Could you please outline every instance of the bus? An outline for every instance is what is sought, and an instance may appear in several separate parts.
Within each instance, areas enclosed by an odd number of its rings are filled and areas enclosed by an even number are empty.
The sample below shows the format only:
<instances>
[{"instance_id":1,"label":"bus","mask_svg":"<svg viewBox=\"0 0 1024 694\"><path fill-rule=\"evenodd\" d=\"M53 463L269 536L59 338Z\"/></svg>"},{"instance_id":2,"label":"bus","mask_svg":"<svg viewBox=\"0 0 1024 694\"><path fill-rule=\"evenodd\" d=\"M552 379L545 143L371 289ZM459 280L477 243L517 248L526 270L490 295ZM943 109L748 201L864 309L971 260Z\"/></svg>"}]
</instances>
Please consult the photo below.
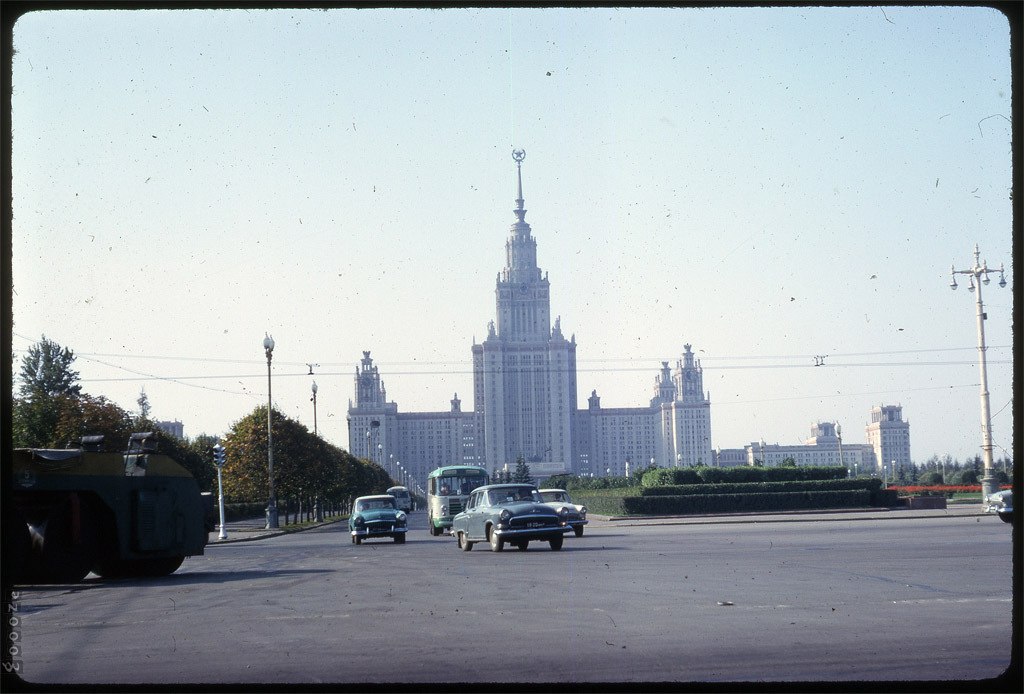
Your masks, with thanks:
<instances>
[{"instance_id":1,"label":"bus","mask_svg":"<svg viewBox=\"0 0 1024 694\"><path fill-rule=\"evenodd\" d=\"M476 466L458 465L438 468L429 473L427 495L428 523L431 535L437 536L450 529L453 516L461 512L469 495L477 488L490 483L486 469Z\"/></svg>"},{"instance_id":2,"label":"bus","mask_svg":"<svg viewBox=\"0 0 1024 694\"><path fill-rule=\"evenodd\" d=\"M407 488L403 486L394 486L386 489L386 494L393 496L396 500L396 504L399 509L406 512L412 512L413 508L413 504L411 496Z\"/></svg>"}]
</instances>

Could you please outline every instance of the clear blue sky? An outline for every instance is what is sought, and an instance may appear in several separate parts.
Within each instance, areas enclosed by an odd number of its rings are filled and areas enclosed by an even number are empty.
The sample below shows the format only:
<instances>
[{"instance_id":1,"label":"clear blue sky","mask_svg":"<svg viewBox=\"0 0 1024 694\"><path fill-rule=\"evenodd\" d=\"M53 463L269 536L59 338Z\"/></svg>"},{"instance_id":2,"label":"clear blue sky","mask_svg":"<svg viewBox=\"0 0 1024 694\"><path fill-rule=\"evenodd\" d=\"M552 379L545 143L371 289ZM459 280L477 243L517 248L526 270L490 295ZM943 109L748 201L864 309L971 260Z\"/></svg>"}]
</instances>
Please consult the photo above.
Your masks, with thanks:
<instances>
[{"instance_id":1,"label":"clear blue sky","mask_svg":"<svg viewBox=\"0 0 1024 694\"><path fill-rule=\"evenodd\" d=\"M277 408L313 428L308 362L317 366L319 431L331 442L347 447L345 416L361 351L370 350L400 411L446 410L455 392L472 408L471 344L485 337L516 195L512 147L524 148L523 192L542 267L552 282L552 313L578 342L580 403L596 388L606 408L646 405L661 361L676 362L688 342L703 362L715 447L802 442L815 421L839 421L848 443L862 442L872 405L901 404L911 425L912 456L981 454L974 295L948 289L950 266L970 268L976 242L991 266L1006 263L1008 288L984 287L995 455L1012 450L1011 79L1008 20L993 9L944 7L47 11L23 16L14 28L12 119L14 361L43 334L75 351L84 389L133 410L144 387L156 418L183 420L186 435L221 434L266 399L265 331L275 338L273 395Z\"/></svg>"}]
</instances>

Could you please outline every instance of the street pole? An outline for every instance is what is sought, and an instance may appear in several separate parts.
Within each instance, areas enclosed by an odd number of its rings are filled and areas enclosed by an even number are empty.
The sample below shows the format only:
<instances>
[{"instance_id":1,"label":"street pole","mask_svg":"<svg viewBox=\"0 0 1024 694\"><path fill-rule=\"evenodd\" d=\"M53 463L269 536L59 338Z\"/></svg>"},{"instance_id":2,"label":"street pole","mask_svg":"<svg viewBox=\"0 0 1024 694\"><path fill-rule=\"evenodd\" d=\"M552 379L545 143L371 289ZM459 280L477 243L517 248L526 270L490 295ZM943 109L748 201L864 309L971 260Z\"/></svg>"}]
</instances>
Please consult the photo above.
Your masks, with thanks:
<instances>
[{"instance_id":1,"label":"street pole","mask_svg":"<svg viewBox=\"0 0 1024 694\"><path fill-rule=\"evenodd\" d=\"M313 404L314 424L314 435L317 436L317 396L318 386L314 380L311 387L312 395L311 400Z\"/></svg>"},{"instance_id":2,"label":"street pole","mask_svg":"<svg viewBox=\"0 0 1024 694\"><path fill-rule=\"evenodd\" d=\"M984 506L987 497L998 489L993 472L993 463L990 407L986 363L986 349L984 331L984 322L987 317L984 311L982 296L982 285L990 282L987 260L979 264L980 250L976 243L974 254L974 266L967 270L956 270L955 265L951 267L952 280L950 286L954 291L957 287L956 274L965 274L970 276L968 291L976 293L976 315L980 379L980 389L982 444L984 467L981 481L982 489L982 505ZM999 287L1004 288L1006 283L1003 265L1000 264L999 272L1000 276Z\"/></svg>"},{"instance_id":3,"label":"street pole","mask_svg":"<svg viewBox=\"0 0 1024 694\"><path fill-rule=\"evenodd\" d=\"M218 443L213 447L214 455L214 462L217 469L218 484L219 512L219 530L218 539L223 540L227 538L225 526L225 516L224 497L222 479L222 470L225 460L225 449Z\"/></svg>"},{"instance_id":4,"label":"street pole","mask_svg":"<svg viewBox=\"0 0 1024 694\"><path fill-rule=\"evenodd\" d=\"M837 422L836 427L838 446L838 451L840 459L840 467L844 467L842 448L841 426Z\"/></svg>"},{"instance_id":5,"label":"street pole","mask_svg":"<svg viewBox=\"0 0 1024 694\"><path fill-rule=\"evenodd\" d=\"M273 459L272 424L271 366L272 356L275 342L267 333L263 343L267 359L268 373L268 408L267 417L269 494L268 505L266 509L266 524L265 529L279 529L279 519L274 488Z\"/></svg>"}]
</instances>

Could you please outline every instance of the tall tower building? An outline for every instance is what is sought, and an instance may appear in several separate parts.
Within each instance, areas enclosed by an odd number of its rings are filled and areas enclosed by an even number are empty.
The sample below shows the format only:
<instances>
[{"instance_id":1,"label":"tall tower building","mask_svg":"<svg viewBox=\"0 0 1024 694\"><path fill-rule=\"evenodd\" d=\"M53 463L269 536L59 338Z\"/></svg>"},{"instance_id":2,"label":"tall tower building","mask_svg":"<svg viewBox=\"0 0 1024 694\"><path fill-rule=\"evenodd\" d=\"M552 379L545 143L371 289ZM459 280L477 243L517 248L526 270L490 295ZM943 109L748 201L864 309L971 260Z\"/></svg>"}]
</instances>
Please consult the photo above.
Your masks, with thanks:
<instances>
[{"instance_id":1,"label":"tall tower building","mask_svg":"<svg viewBox=\"0 0 1024 694\"><path fill-rule=\"evenodd\" d=\"M576 407L576 337L565 340L558 317L552 329L550 318L550 284L537 265L537 244L525 219L521 167L526 152L517 149L513 154L517 167L516 221L512 224L506 244L506 263L496 280L496 321L489 322L486 340L472 346L474 381L474 408L478 421L476 445L480 463L489 470L513 464L520 456L529 464L547 463L552 468L573 469L573 424Z\"/></svg>"},{"instance_id":2,"label":"tall tower building","mask_svg":"<svg viewBox=\"0 0 1024 694\"><path fill-rule=\"evenodd\" d=\"M872 420L866 427L867 438L875 453L876 472L882 473L884 466L890 466L891 471L910 464L909 422L902 419L902 406L883 405L872 407L870 414Z\"/></svg>"}]
</instances>

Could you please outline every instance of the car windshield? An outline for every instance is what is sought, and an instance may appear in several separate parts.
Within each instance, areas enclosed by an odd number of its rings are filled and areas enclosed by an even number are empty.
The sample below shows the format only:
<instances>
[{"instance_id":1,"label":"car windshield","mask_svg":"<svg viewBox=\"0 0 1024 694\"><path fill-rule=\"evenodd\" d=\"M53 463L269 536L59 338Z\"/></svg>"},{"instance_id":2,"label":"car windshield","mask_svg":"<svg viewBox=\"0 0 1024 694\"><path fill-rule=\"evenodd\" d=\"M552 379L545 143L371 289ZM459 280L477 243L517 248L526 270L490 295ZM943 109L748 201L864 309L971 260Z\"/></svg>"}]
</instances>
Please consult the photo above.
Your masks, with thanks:
<instances>
[{"instance_id":1,"label":"car windshield","mask_svg":"<svg viewBox=\"0 0 1024 694\"><path fill-rule=\"evenodd\" d=\"M497 505L521 501L537 501L536 492L529 487L518 487L516 488L505 488L490 490L488 492L488 500L491 505Z\"/></svg>"},{"instance_id":2,"label":"car windshield","mask_svg":"<svg viewBox=\"0 0 1024 694\"><path fill-rule=\"evenodd\" d=\"M395 504L393 499L369 499L365 500L361 500L356 502L356 511L360 512L365 511L381 509L395 508Z\"/></svg>"},{"instance_id":3,"label":"car windshield","mask_svg":"<svg viewBox=\"0 0 1024 694\"><path fill-rule=\"evenodd\" d=\"M564 492L541 492L540 494L544 502L569 502L568 494Z\"/></svg>"}]
</instances>

